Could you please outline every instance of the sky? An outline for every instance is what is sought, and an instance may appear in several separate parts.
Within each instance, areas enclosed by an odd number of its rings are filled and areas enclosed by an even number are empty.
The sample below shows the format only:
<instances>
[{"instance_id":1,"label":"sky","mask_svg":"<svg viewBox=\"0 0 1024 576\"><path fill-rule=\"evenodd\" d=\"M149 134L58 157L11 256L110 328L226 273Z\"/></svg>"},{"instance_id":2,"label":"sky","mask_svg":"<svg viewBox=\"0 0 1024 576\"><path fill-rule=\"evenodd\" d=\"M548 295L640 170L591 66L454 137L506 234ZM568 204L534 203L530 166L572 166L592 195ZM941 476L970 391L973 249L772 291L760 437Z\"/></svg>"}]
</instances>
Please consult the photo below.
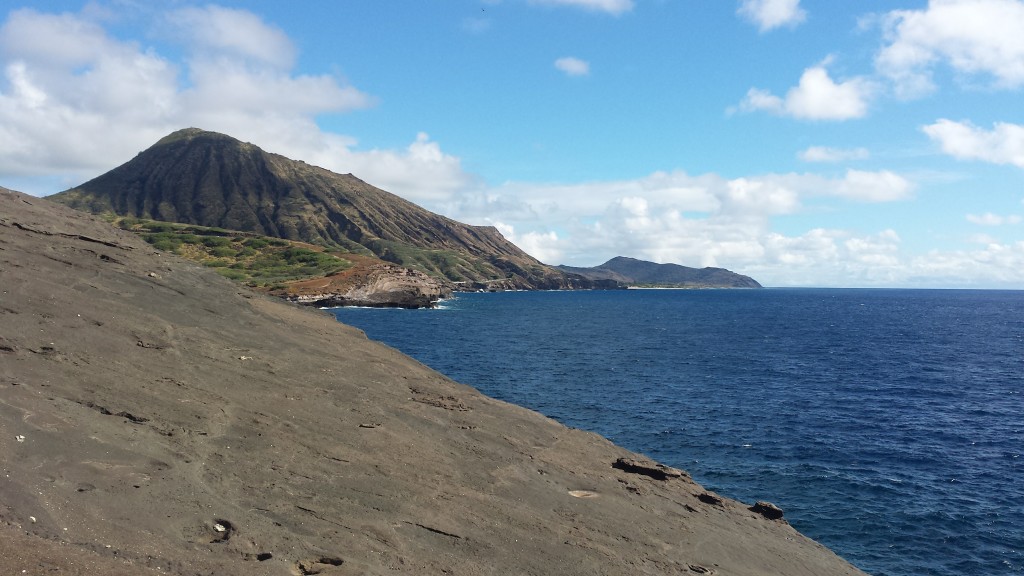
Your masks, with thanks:
<instances>
[{"instance_id":1,"label":"sky","mask_svg":"<svg viewBox=\"0 0 1024 576\"><path fill-rule=\"evenodd\" d=\"M973 288L1024 288L1024 0L426 0L188 1L96 0L0 0L0 186L43 196L78 185L125 162L169 133L187 126L222 132L280 154L358 178L469 225L493 225L513 242L545 263L593 267L617 255L697 267L718 266L752 276L766 286Z\"/></svg>"}]
</instances>

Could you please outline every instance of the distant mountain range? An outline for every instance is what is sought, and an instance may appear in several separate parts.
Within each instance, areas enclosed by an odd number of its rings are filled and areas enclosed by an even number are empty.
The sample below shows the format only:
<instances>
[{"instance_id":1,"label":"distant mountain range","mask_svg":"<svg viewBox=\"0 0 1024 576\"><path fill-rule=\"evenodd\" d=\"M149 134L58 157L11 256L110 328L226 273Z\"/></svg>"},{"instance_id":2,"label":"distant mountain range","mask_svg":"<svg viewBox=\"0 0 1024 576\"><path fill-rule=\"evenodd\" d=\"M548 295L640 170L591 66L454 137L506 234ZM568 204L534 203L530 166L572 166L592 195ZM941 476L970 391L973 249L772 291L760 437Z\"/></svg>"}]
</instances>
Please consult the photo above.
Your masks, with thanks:
<instances>
[{"instance_id":1,"label":"distant mountain range","mask_svg":"<svg viewBox=\"0 0 1024 576\"><path fill-rule=\"evenodd\" d=\"M720 268L707 267L700 269L673 264L659 264L626 257L616 257L599 266L588 268L561 266L556 267L569 274L577 274L593 280L612 280L624 285L635 286L705 288L710 287L749 288L761 288L760 284L752 278Z\"/></svg>"},{"instance_id":2,"label":"distant mountain range","mask_svg":"<svg viewBox=\"0 0 1024 576\"><path fill-rule=\"evenodd\" d=\"M752 279L718 268L695 269L669 264L656 264L618 257L596 268L555 267L543 264L504 238L493 226L470 226L429 211L348 174L339 174L264 150L223 134L191 128L171 133L123 165L85 183L50 197L55 201L90 212L241 231L323 246L423 272L458 290L555 289L613 288L640 284L706 287L758 287Z\"/></svg>"}]
</instances>

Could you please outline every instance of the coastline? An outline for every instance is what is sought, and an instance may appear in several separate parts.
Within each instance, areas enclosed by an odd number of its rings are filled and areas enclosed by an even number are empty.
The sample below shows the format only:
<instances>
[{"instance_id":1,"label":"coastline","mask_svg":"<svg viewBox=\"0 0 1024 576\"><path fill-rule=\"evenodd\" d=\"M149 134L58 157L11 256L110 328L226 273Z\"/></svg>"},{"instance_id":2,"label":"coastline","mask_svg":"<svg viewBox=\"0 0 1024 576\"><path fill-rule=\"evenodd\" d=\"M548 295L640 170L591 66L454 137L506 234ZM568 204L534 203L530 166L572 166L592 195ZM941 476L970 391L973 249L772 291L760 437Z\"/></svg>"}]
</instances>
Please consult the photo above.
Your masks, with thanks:
<instances>
[{"instance_id":1,"label":"coastline","mask_svg":"<svg viewBox=\"0 0 1024 576\"><path fill-rule=\"evenodd\" d=\"M484 396L363 335L325 313L253 293L211 271L156 250L127 233L43 199L3 191L0 197L2 303L0 445L5 471L0 522L36 547L27 554L4 555L0 565L12 574L60 566L70 575L95 573L97 562L171 574L636 574L862 574L839 557L760 509L711 494L680 471L668 470L597 435L565 427L534 412Z\"/></svg>"}]
</instances>

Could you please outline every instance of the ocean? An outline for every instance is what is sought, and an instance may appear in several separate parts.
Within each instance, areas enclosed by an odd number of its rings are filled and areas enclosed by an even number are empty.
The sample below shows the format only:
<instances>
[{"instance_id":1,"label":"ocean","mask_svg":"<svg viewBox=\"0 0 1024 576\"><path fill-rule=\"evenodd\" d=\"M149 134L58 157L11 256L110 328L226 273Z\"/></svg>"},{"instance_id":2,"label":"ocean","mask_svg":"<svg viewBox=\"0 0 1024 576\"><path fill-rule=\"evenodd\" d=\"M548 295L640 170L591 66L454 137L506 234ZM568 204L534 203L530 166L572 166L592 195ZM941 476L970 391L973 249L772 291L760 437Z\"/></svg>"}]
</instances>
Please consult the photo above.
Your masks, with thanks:
<instances>
[{"instance_id":1,"label":"ocean","mask_svg":"<svg viewBox=\"0 0 1024 576\"><path fill-rule=\"evenodd\" d=\"M792 526L829 547L861 569L877 576L994 576L1024 573L1024 304L1023 291L807 289L653 290L461 294L433 310L334 309L338 319L493 397L532 408L567 425L597 432L625 447L687 471L708 488L746 503L765 499L781 507Z\"/></svg>"}]
</instances>

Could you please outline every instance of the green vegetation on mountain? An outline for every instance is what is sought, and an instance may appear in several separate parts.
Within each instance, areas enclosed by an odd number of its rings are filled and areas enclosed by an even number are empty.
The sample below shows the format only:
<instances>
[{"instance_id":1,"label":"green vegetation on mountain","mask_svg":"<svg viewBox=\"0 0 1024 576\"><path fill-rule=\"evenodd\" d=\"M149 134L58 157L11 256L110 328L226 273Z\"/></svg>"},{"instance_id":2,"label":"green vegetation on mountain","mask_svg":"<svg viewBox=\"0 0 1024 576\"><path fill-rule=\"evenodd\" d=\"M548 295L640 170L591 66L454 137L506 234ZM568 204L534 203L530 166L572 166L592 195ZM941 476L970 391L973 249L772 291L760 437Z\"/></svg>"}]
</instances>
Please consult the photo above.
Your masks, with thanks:
<instances>
[{"instance_id":1,"label":"green vegetation on mountain","mask_svg":"<svg viewBox=\"0 0 1024 576\"><path fill-rule=\"evenodd\" d=\"M161 222L127 217L112 219L116 226L135 233L155 248L174 253L212 268L225 277L243 282L252 287L280 289L288 282L332 275L349 268L354 264L340 251L327 251L322 247L217 228Z\"/></svg>"}]
</instances>

